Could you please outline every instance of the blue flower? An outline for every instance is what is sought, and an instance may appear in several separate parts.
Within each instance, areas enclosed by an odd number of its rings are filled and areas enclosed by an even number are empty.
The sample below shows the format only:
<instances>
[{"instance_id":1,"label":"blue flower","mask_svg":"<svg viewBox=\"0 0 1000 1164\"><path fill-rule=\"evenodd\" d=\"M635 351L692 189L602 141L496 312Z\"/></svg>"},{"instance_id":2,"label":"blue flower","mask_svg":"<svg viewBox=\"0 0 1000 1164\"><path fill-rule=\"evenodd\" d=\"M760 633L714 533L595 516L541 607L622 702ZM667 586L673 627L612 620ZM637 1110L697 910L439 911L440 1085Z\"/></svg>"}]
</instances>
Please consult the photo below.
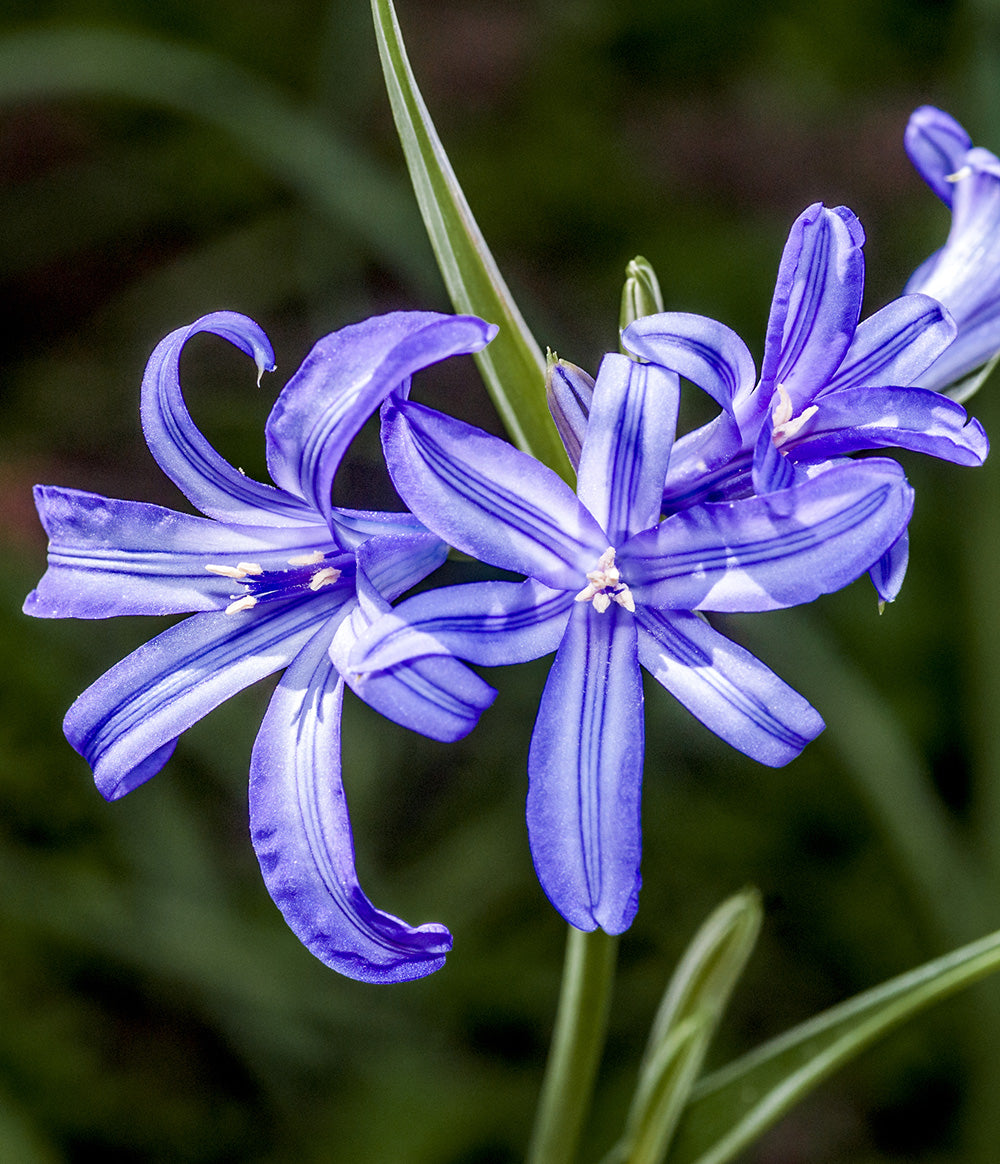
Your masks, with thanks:
<instances>
[{"instance_id":1,"label":"blue flower","mask_svg":"<svg viewBox=\"0 0 1000 1164\"><path fill-rule=\"evenodd\" d=\"M765 764L781 765L793 758L824 726L813 708L756 659L714 629L698 611L762 611L802 603L845 585L870 566L906 527L913 494L895 462L877 458L828 468L792 488L738 501L688 506L659 522L662 495L676 422L680 381L674 373L615 354L606 356L594 387L580 454L576 495L554 472L497 438L393 394L383 407L383 442L390 471L402 499L431 530L480 560L525 576L524 582L492 581L431 590L405 600L358 638L349 665L370 676L409 660L454 655L481 665L510 664L556 652L538 712L529 753L528 830L540 883L557 909L575 927L619 933L629 926L637 905L640 847L640 788L643 760L642 666L723 740Z\"/></svg>"},{"instance_id":2,"label":"blue flower","mask_svg":"<svg viewBox=\"0 0 1000 1164\"><path fill-rule=\"evenodd\" d=\"M253 358L260 372L274 367L271 347L260 327L242 315L219 311L171 334L160 343L148 362L142 389L142 420L148 446L161 467L206 517L50 486L36 489L38 509L50 539L48 569L24 610L39 617L102 618L127 614L197 613L160 634L107 672L79 697L65 718L65 735L92 767L101 794L115 800L152 776L167 762L181 733L233 693L284 667L252 752L250 791L251 834L267 887L293 930L317 957L346 975L368 981L398 981L426 975L442 965L452 937L440 924L414 927L373 907L357 883L351 832L340 776L340 710L346 673L343 664L359 633L445 558L448 548L409 514L349 511L332 506L331 485L342 454L365 420L391 391L408 385L412 373L444 358L481 349L495 331L477 319L410 312L386 315L343 329L319 341L279 395L266 425L267 464L275 486L252 481L222 458L194 425L181 394L178 359L185 342L198 332L214 332ZM441 658L385 670L365 681L363 697L385 715L437 739L456 739L468 732L495 693L455 659Z\"/></svg>"},{"instance_id":3,"label":"blue flower","mask_svg":"<svg viewBox=\"0 0 1000 1164\"><path fill-rule=\"evenodd\" d=\"M708 392L723 410L716 419L678 440L664 486L664 512L672 512L696 500L731 498L783 488L800 479L809 466L856 451L889 447L909 448L964 465L981 465L989 449L984 430L958 403L915 383L954 341L955 324L941 304L923 294L903 295L859 324L864 282L863 231L854 213L843 207L828 209L816 203L797 218L784 249L769 318L760 378L748 348L736 333L717 321L693 314L663 313L638 319L623 332L623 344L636 355L681 374ZM902 583L908 557L905 533L871 571L881 601L894 600ZM574 411L565 405L564 425L585 423L583 407ZM576 377L576 395L585 396L586 386Z\"/></svg>"},{"instance_id":4,"label":"blue flower","mask_svg":"<svg viewBox=\"0 0 1000 1164\"><path fill-rule=\"evenodd\" d=\"M946 113L931 106L921 106L911 116L905 134L905 146L913 164L934 192L952 211L951 227L946 243L916 270L905 287L908 292L921 292L942 301L958 325L958 338L917 380L927 388L945 389L1000 352L1000 160L986 149L974 147L964 128Z\"/></svg>"}]
</instances>

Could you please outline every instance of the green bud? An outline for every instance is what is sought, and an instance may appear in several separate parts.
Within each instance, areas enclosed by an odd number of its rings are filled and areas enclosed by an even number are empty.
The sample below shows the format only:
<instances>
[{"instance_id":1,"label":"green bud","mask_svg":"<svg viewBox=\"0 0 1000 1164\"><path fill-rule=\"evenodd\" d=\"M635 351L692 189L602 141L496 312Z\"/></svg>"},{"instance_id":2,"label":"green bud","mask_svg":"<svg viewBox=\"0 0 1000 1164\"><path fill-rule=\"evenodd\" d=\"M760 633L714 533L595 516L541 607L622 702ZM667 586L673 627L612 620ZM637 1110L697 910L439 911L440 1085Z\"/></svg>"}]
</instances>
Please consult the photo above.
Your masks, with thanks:
<instances>
[{"instance_id":1,"label":"green bud","mask_svg":"<svg viewBox=\"0 0 1000 1164\"><path fill-rule=\"evenodd\" d=\"M626 278L622 294L620 316L620 329L623 330L636 319L663 311L663 301L658 279L650 263L643 256L638 256L628 263L626 270Z\"/></svg>"}]
</instances>

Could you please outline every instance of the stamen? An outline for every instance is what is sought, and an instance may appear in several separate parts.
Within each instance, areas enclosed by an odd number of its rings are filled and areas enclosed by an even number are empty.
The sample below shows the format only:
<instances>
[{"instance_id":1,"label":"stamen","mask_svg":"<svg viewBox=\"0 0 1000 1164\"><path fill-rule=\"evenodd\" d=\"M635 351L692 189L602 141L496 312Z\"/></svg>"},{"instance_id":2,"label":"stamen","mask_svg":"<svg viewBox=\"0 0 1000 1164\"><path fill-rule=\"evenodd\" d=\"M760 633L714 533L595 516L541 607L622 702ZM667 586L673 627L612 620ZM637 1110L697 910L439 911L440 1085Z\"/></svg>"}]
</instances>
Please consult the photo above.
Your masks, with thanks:
<instances>
[{"instance_id":1,"label":"stamen","mask_svg":"<svg viewBox=\"0 0 1000 1164\"><path fill-rule=\"evenodd\" d=\"M818 405L813 404L804 409L797 417L793 416L793 406L790 396L784 386L780 384L776 387L778 401L772 410L773 442L778 449L802 430L808 422L818 411Z\"/></svg>"},{"instance_id":2,"label":"stamen","mask_svg":"<svg viewBox=\"0 0 1000 1164\"><path fill-rule=\"evenodd\" d=\"M320 562L324 559L325 555L321 550L317 549L308 553L294 556L287 560L289 565L295 566L316 564Z\"/></svg>"},{"instance_id":3,"label":"stamen","mask_svg":"<svg viewBox=\"0 0 1000 1164\"><path fill-rule=\"evenodd\" d=\"M613 601L634 614L635 608L634 600L627 585L621 582L620 572L615 563L615 549L609 547L601 556L595 569L587 573L588 585L576 595L574 600L578 602L591 601L598 613L604 613Z\"/></svg>"},{"instance_id":4,"label":"stamen","mask_svg":"<svg viewBox=\"0 0 1000 1164\"><path fill-rule=\"evenodd\" d=\"M260 575L264 573L264 569L260 564L252 562L241 562L237 564L237 568L243 571L245 575Z\"/></svg>"},{"instance_id":5,"label":"stamen","mask_svg":"<svg viewBox=\"0 0 1000 1164\"><path fill-rule=\"evenodd\" d=\"M331 567L327 567L315 573L310 580L309 585L309 589L313 591L317 591L324 586L332 584L338 580L341 575L341 570Z\"/></svg>"},{"instance_id":6,"label":"stamen","mask_svg":"<svg viewBox=\"0 0 1000 1164\"><path fill-rule=\"evenodd\" d=\"M955 183L967 177L972 175L973 171L972 167L967 164L955 172L945 177L945 181L951 183Z\"/></svg>"},{"instance_id":7,"label":"stamen","mask_svg":"<svg viewBox=\"0 0 1000 1164\"><path fill-rule=\"evenodd\" d=\"M251 595L246 595L229 604L225 609L225 614L230 615L236 614L251 609L257 605L257 599Z\"/></svg>"},{"instance_id":8,"label":"stamen","mask_svg":"<svg viewBox=\"0 0 1000 1164\"><path fill-rule=\"evenodd\" d=\"M240 580L247 576L245 571L239 567L211 564L206 564L205 570L213 574L233 579Z\"/></svg>"}]
</instances>

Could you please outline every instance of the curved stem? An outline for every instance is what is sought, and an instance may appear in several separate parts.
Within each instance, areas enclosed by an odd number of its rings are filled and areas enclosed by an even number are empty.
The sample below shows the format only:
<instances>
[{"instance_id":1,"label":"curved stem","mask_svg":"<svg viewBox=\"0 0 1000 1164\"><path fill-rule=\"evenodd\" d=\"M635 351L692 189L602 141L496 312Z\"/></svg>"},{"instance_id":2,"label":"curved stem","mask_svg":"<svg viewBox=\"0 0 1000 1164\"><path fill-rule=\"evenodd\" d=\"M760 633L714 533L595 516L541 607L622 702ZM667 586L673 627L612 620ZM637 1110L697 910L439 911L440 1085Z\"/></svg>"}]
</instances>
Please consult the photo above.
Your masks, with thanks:
<instances>
[{"instance_id":1,"label":"curved stem","mask_svg":"<svg viewBox=\"0 0 1000 1164\"><path fill-rule=\"evenodd\" d=\"M599 930L588 933L569 927L562 982L554 1032L526 1164L569 1164L574 1159L583 1123L588 1113L598 1065L604 1045L617 952L617 939Z\"/></svg>"}]
</instances>

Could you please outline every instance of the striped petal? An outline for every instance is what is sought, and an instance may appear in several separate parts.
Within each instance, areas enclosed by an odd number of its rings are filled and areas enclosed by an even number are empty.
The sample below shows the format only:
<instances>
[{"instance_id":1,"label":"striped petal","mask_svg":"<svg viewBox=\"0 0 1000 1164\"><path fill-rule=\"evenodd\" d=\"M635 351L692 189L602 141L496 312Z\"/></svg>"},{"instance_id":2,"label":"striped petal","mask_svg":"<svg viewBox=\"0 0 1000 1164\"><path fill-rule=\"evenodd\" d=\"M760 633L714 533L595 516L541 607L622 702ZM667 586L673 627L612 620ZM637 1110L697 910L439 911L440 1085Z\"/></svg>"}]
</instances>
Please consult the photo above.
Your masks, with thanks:
<instances>
[{"instance_id":1,"label":"striped petal","mask_svg":"<svg viewBox=\"0 0 1000 1164\"><path fill-rule=\"evenodd\" d=\"M585 931L600 927L612 935L625 931L637 909L641 847L640 800L644 737L642 685L636 650L636 629L633 617L614 605L602 615L586 604L574 608L545 686L530 746L527 815L530 845L538 879L551 902L569 923Z\"/></svg>"},{"instance_id":2,"label":"striped petal","mask_svg":"<svg viewBox=\"0 0 1000 1164\"><path fill-rule=\"evenodd\" d=\"M637 356L679 374L704 390L732 416L741 404L753 391L756 381L756 366L747 346L735 332L715 320L695 314L670 312L644 316L631 323L622 334L623 344Z\"/></svg>"},{"instance_id":3,"label":"striped petal","mask_svg":"<svg viewBox=\"0 0 1000 1164\"><path fill-rule=\"evenodd\" d=\"M679 399L679 381L677 375L653 364L641 364L620 354L605 355L596 382L578 470L578 498L608 534L608 544L615 547L631 535L654 524L659 518L666 473L675 434Z\"/></svg>"},{"instance_id":4,"label":"striped petal","mask_svg":"<svg viewBox=\"0 0 1000 1164\"><path fill-rule=\"evenodd\" d=\"M781 766L795 758L806 744L823 730L823 720L808 702L747 651L733 643L692 612L637 608L639 658L643 666L702 723L727 743L764 765Z\"/></svg>"},{"instance_id":5,"label":"striped petal","mask_svg":"<svg viewBox=\"0 0 1000 1164\"><path fill-rule=\"evenodd\" d=\"M333 478L346 449L366 420L393 390L408 387L412 374L449 357L478 351L491 340L497 329L471 316L452 316L421 312L399 313L377 316L328 335L315 345L279 395L266 427L268 467L274 481L290 494L304 498L308 505L329 518L332 510L331 491Z\"/></svg>"},{"instance_id":6,"label":"striped petal","mask_svg":"<svg viewBox=\"0 0 1000 1164\"><path fill-rule=\"evenodd\" d=\"M590 408L594 389L594 379L581 369L565 360L558 359L551 362L546 379L546 391L548 406L574 472L578 468L581 450L586 434Z\"/></svg>"},{"instance_id":7,"label":"striped petal","mask_svg":"<svg viewBox=\"0 0 1000 1164\"><path fill-rule=\"evenodd\" d=\"M638 535L621 548L618 559L623 581L631 587L636 603L679 610L753 611L774 609L810 602L821 594L841 589L875 563L905 529L912 510L913 492L895 461L878 457L836 464L803 483L759 497L693 507L669 517L656 528Z\"/></svg>"},{"instance_id":8,"label":"striped petal","mask_svg":"<svg viewBox=\"0 0 1000 1164\"><path fill-rule=\"evenodd\" d=\"M185 343L196 334L209 331L226 339L254 360L259 374L274 367L272 350L264 332L251 320L234 312L215 312L171 333L157 345L147 364L143 379L141 412L143 428L149 448L162 469L201 512L220 521L249 525L282 525L316 521L317 514L297 498L247 477L218 454L193 422L184 401L179 378L179 357Z\"/></svg>"},{"instance_id":9,"label":"striped petal","mask_svg":"<svg viewBox=\"0 0 1000 1164\"><path fill-rule=\"evenodd\" d=\"M392 480L407 506L424 524L453 546L487 563L533 577L554 588L570 588L583 584L581 577L608 546L606 536L566 484L555 473L531 457L483 431L408 401L392 400L383 409L383 442Z\"/></svg>"},{"instance_id":10,"label":"striped petal","mask_svg":"<svg viewBox=\"0 0 1000 1164\"><path fill-rule=\"evenodd\" d=\"M90 493L49 486L36 486L35 497L41 521L49 537L48 568L38 586L26 599L25 612L37 617L101 618L134 614L163 614L222 609L233 599L233 580L207 568L211 566L234 567L246 559L269 566L269 557L279 556L275 566L286 564L289 556L333 550L327 526L247 527L233 526L148 504L106 498Z\"/></svg>"},{"instance_id":11,"label":"striped petal","mask_svg":"<svg viewBox=\"0 0 1000 1164\"><path fill-rule=\"evenodd\" d=\"M91 765L99 792L110 801L121 797L158 771L181 733L233 694L288 664L321 624L335 617L350 593L322 591L310 599L268 603L232 616L216 612L196 614L152 639L105 673L76 700L65 717L64 730L70 743Z\"/></svg>"},{"instance_id":12,"label":"striped petal","mask_svg":"<svg viewBox=\"0 0 1000 1164\"><path fill-rule=\"evenodd\" d=\"M250 789L250 828L266 887L291 928L315 957L342 974L367 983L400 982L422 977L440 968L453 942L445 927L433 924L414 927L374 907L361 889L355 869L354 846L341 777L340 728L343 687L328 657L329 631L325 628L303 649L274 692L252 754Z\"/></svg>"},{"instance_id":13,"label":"striped petal","mask_svg":"<svg viewBox=\"0 0 1000 1164\"><path fill-rule=\"evenodd\" d=\"M857 218L845 208L828 209L817 203L802 213L793 225L782 256L767 331L761 377L761 399L763 404L779 384L786 390L796 413L806 406L836 372L847 351L859 320L864 282L863 232Z\"/></svg>"},{"instance_id":14,"label":"striped petal","mask_svg":"<svg viewBox=\"0 0 1000 1164\"><path fill-rule=\"evenodd\" d=\"M541 657L557 649L565 629L567 617L574 604L572 592L551 590L530 579L522 583L492 581L453 586L423 592L403 602L378 618L360 638L350 657L349 670L366 673L393 666L410 659L449 653L482 666L508 665Z\"/></svg>"}]
</instances>

